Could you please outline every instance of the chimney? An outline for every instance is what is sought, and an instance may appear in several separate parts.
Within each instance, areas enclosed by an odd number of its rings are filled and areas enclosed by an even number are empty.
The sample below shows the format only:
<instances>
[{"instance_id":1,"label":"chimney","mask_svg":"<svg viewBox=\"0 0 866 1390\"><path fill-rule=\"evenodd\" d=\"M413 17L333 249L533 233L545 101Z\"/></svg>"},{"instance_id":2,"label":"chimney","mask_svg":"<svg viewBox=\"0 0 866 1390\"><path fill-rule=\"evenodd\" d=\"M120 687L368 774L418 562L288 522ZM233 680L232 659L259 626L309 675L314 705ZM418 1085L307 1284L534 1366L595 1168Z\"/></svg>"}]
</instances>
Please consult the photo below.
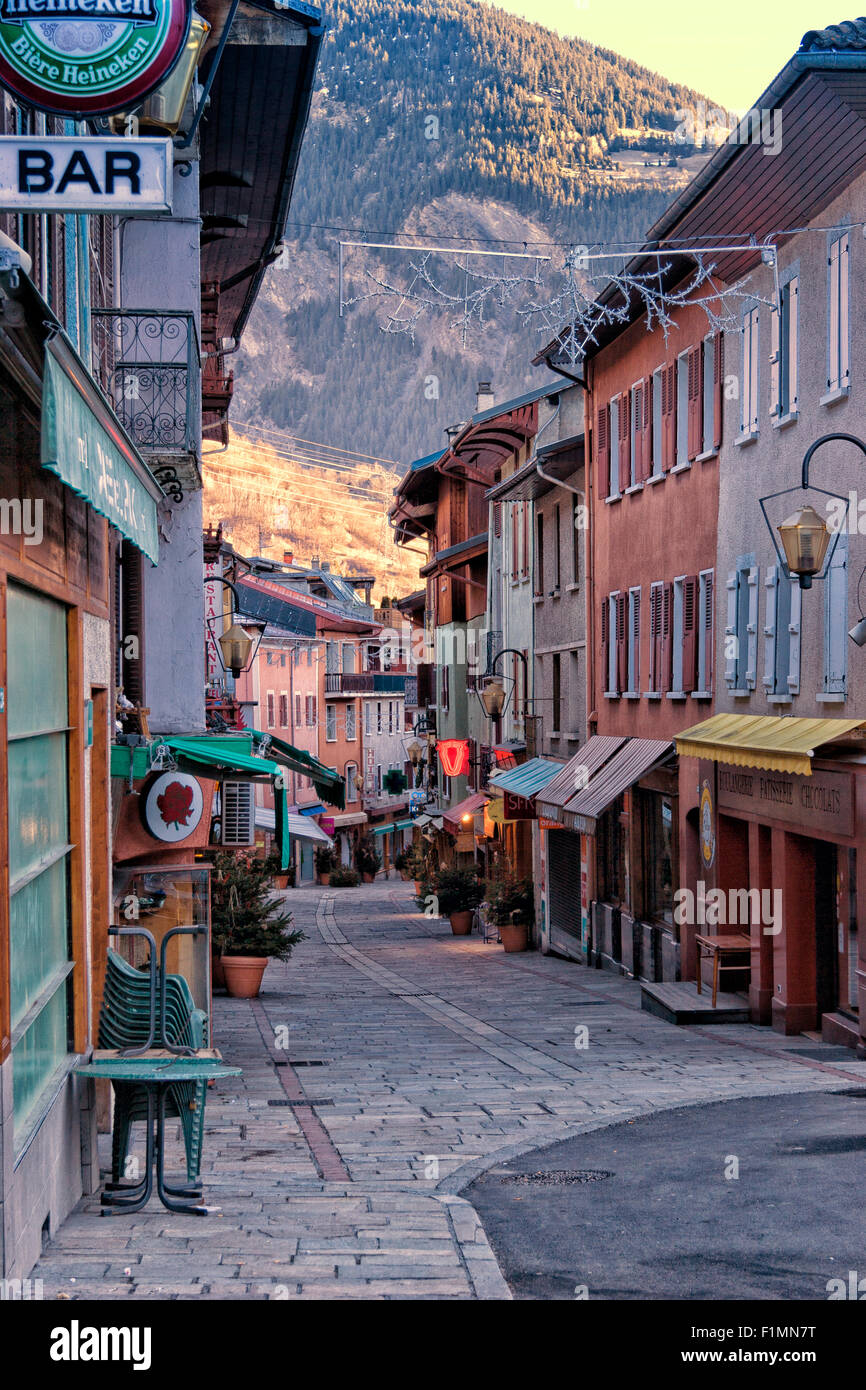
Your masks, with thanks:
<instances>
[{"instance_id":1,"label":"chimney","mask_svg":"<svg viewBox=\"0 0 866 1390\"><path fill-rule=\"evenodd\" d=\"M293 552L290 550L284 550L283 555L283 564L290 567L293 563Z\"/></svg>"},{"instance_id":2,"label":"chimney","mask_svg":"<svg viewBox=\"0 0 866 1390\"><path fill-rule=\"evenodd\" d=\"M476 396L476 413L481 413L493 407L495 402L490 381L479 381Z\"/></svg>"}]
</instances>

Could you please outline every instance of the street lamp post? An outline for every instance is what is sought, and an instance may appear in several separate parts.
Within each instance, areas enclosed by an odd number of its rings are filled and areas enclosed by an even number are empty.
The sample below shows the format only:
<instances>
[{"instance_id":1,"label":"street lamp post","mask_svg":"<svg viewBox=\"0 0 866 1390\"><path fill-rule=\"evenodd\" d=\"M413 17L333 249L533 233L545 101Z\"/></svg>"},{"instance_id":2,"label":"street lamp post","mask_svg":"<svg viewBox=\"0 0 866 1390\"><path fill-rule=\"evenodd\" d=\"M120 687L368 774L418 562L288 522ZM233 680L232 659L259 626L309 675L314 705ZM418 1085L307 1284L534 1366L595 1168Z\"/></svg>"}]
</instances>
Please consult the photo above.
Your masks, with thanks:
<instances>
[{"instance_id":1,"label":"street lamp post","mask_svg":"<svg viewBox=\"0 0 866 1390\"><path fill-rule=\"evenodd\" d=\"M523 704L522 715L525 719L528 707L528 662L525 654L522 650L506 648L497 653L489 663L488 670L482 678L484 684L478 693L480 701L488 718L495 721L501 718L508 702L508 697L501 677L496 674L495 668L501 657L509 654L519 657L523 667Z\"/></svg>"},{"instance_id":2,"label":"street lamp post","mask_svg":"<svg viewBox=\"0 0 866 1390\"><path fill-rule=\"evenodd\" d=\"M264 625L249 622L248 626L260 628L258 642L236 621L240 600L235 584L221 575L209 576L208 582L220 582L230 590L234 599L234 607L231 614L232 621L229 627L216 640L220 660L224 670L230 671L235 680L250 667L264 633ZM213 631L212 625L225 614L219 614L214 617L206 620L206 625Z\"/></svg>"},{"instance_id":3,"label":"street lamp post","mask_svg":"<svg viewBox=\"0 0 866 1390\"><path fill-rule=\"evenodd\" d=\"M812 506L806 505L784 520L778 527L784 552L780 550L764 504L776 498L796 492L797 488L789 488L758 499L780 564L790 577L797 575L801 589L811 588L813 577L822 578L826 576L850 502L832 491L811 485L813 490L846 503L842 519L831 544L831 532L826 522ZM811 444L804 455L802 467L801 490L809 490L809 467L814 453L823 445L832 441L852 443L866 456L866 443L856 436L841 432L832 432L822 436Z\"/></svg>"}]
</instances>

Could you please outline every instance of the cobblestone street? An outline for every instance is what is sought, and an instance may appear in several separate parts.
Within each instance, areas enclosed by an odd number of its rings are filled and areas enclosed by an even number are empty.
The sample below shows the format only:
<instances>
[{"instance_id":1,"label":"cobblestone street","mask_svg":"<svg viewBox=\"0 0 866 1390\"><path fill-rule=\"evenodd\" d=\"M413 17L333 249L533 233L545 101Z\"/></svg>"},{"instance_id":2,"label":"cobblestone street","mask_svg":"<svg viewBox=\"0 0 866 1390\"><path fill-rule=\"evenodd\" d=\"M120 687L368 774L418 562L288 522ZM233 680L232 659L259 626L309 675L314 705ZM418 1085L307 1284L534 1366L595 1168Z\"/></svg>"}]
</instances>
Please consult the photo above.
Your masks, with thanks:
<instances>
[{"instance_id":1,"label":"cobblestone street","mask_svg":"<svg viewBox=\"0 0 866 1390\"><path fill-rule=\"evenodd\" d=\"M221 1082L208 1099L204 1162L205 1200L215 1209L206 1219L168 1214L155 1200L139 1215L101 1218L98 1197L86 1199L55 1235L32 1276L43 1280L45 1298L508 1298L510 1294L474 1210L459 1193L482 1171L520 1152L654 1111L735 1098L830 1090L866 1080L866 1064L827 1048L828 1061L792 1054L808 1041L749 1026L676 1028L641 1010L638 984L537 953L506 956L500 946L452 936L448 925L416 913L409 883L380 881L354 890L307 889L288 894L298 923L308 937L287 965L270 964L259 1001L215 999L213 1041L244 1076ZM588 1028L588 1047L575 1047L579 1027Z\"/></svg>"}]
</instances>

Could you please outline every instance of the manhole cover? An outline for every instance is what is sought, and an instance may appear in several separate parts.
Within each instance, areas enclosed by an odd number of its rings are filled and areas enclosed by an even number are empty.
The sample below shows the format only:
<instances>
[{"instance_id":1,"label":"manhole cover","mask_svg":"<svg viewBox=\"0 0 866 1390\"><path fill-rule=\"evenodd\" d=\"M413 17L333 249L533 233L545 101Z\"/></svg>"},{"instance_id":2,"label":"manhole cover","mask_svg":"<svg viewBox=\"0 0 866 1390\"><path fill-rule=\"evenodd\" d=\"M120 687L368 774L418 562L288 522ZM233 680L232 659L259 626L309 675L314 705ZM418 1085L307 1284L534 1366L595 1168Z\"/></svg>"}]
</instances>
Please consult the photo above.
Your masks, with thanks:
<instances>
[{"instance_id":1,"label":"manhole cover","mask_svg":"<svg viewBox=\"0 0 866 1390\"><path fill-rule=\"evenodd\" d=\"M532 1173L513 1174L500 1178L500 1183L505 1184L537 1185L548 1186L585 1184L606 1179L614 1176L613 1172L602 1170L551 1170Z\"/></svg>"}]
</instances>

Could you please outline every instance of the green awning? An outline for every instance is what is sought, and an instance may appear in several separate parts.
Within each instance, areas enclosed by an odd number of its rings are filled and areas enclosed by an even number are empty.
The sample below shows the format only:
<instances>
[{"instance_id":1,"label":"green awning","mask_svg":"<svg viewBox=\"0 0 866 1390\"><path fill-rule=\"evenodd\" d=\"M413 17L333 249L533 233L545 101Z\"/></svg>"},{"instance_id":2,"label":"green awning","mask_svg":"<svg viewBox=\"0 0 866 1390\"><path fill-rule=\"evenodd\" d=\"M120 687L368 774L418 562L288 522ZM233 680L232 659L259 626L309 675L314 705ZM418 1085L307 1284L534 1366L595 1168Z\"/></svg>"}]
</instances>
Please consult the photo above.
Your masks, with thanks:
<instances>
[{"instance_id":1,"label":"green awning","mask_svg":"<svg viewBox=\"0 0 866 1390\"><path fill-rule=\"evenodd\" d=\"M41 427L41 465L50 470L156 564L158 556L157 503L164 494L79 359L59 335L46 346L44 370Z\"/></svg>"},{"instance_id":2,"label":"green awning","mask_svg":"<svg viewBox=\"0 0 866 1390\"><path fill-rule=\"evenodd\" d=\"M160 741L183 760L219 771L239 771L279 780L282 787L285 769L282 765L268 759L248 755L241 751L235 751L225 747L226 740L211 740L206 736L193 736L187 737L169 736Z\"/></svg>"},{"instance_id":3,"label":"green awning","mask_svg":"<svg viewBox=\"0 0 866 1390\"><path fill-rule=\"evenodd\" d=\"M373 836L386 834L392 831L396 831L408 828L414 825L414 821L410 819L406 819L400 821L379 826L372 828L371 833Z\"/></svg>"},{"instance_id":4,"label":"green awning","mask_svg":"<svg viewBox=\"0 0 866 1390\"><path fill-rule=\"evenodd\" d=\"M345 780L339 773L323 764L311 754L292 745L271 733L254 729L250 731L255 740L268 740L268 754L281 764L301 775L310 777L317 793L323 801L341 810L345 808Z\"/></svg>"}]
</instances>

